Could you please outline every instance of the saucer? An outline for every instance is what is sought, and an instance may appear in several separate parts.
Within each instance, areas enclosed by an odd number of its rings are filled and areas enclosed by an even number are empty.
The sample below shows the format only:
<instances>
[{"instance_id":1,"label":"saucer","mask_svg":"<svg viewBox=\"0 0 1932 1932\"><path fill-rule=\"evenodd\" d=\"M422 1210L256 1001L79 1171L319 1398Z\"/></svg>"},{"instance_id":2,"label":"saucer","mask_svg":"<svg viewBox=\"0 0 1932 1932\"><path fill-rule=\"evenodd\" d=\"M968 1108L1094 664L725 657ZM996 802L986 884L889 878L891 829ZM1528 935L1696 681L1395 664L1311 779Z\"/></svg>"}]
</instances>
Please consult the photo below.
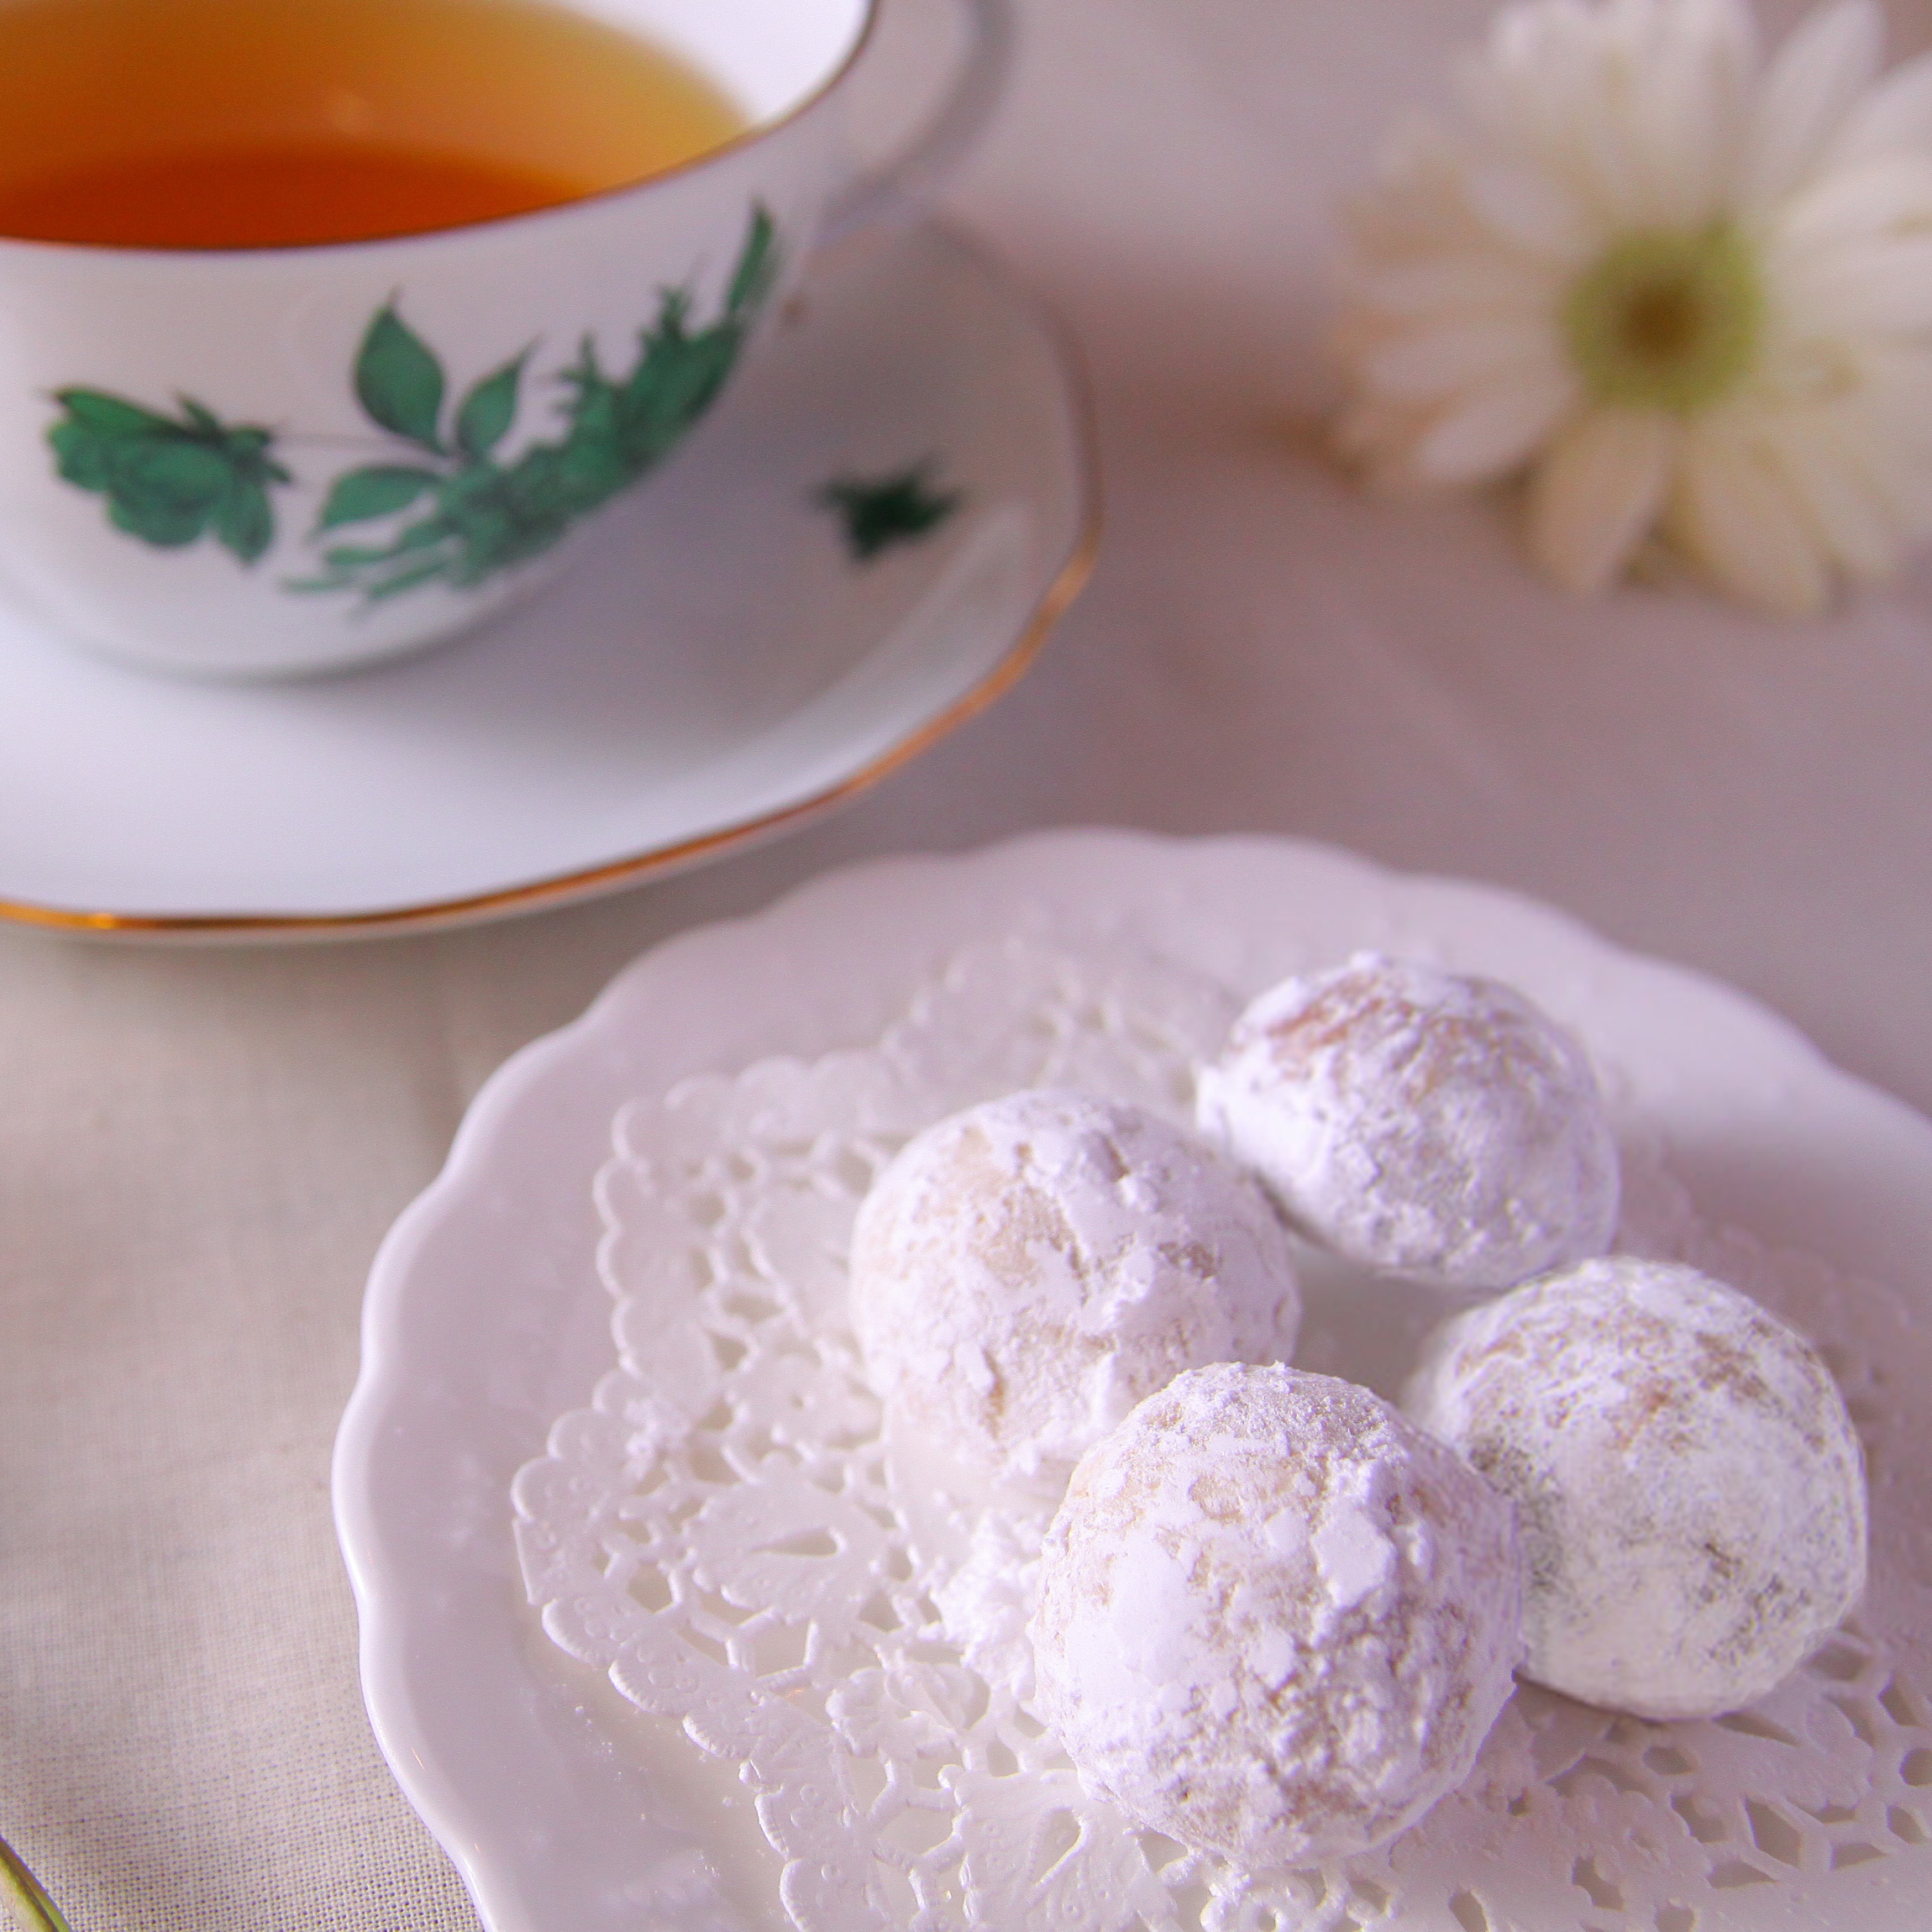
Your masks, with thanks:
<instances>
[{"instance_id":1,"label":"saucer","mask_svg":"<svg viewBox=\"0 0 1932 1932\"><path fill-rule=\"evenodd\" d=\"M0 613L0 916L97 934L262 937L338 935L482 920L614 890L789 827L858 793L992 701L1021 675L1089 570L1097 541L1097 501L1084 399L1062 343L1005 275L956 231L929 223L864 250L836 250L788 306L771 343L658 482L598 527L564 581L470 637L411 661L331 680L270 685L166 681L78 654L23 617Z\"/></svg>"}]
</instances>

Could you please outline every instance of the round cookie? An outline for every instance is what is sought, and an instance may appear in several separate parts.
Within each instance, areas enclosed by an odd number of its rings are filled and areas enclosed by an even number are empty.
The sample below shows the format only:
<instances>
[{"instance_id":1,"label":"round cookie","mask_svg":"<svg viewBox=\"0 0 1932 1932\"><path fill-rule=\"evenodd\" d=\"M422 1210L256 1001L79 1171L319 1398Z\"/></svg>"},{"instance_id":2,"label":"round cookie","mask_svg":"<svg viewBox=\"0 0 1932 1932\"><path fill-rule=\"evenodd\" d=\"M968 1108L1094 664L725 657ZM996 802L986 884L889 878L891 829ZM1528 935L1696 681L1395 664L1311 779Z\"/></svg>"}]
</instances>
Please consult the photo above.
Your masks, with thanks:
<instances>
[{"instance_id":1,"label":"round cookie","mask_svg":"<svg viewBox=\"0 0 1932 1932\"><path fill-rule=\"evenodd\" d=\"M1252 1868L1272 1869L1366 1850L1394 1835L1462 1781L1507 1698L1520 1646L1520 1562L1509 1504L1452 1454L1363 1388L1285 1368L1222 1364L1192 1371L1146 1402L1080 1461L1047 1539L1032 1638L1038 1706L1084 1777L1144 1824Z\"/></svg>"},{"instance_id":2,"label":"round cookie","mask_svg":"<svg viewBox=\"0 0 1932 1932\"><path fill-rule=\"evenodd\" d=\"M1660 1719L1714 1715L1741 1708L1774 1688L1856 1603L1866 1579L1866 1500L1861 1449L1831 1375L1807 1342L1744 1295L1685 1266L1619 1256L1583 1263L1455 1318L1436 1333L1404 1395L1405 1410L1516 1501L1527 1567L1525 1676L1590 1703Z\"/></svg>"},{"instance_id":3,"label":"round cookie","mask_svg":"<svg viewBox=\"0 0 1932 1932\"><path fill-rule=\"evenodd\" d=\"M1616 1228L1620 1177L1614 1140L1588 1061L1577 1042L1517 992L1496 982L1364 953L1339 969L1287 980L1258 997L1236 1021L1221 1058L1197 1075L1197 1115L1203 1131L1258 1172L1289 1219L1308 1235L1356 1262L1462 1289L1496 1289L1606 1249Z\"/></svg>"},{"instance_id":4,"label":"round cookie","mask_svg":"<svg viewBox=\"0 0 1932 1932\"><path fill-rule=\"evenodd\" d=\"M1275 1361L1292 1352L1301 1310L1287 1235L1262 1188L1214 1149L1142 1107L1078 1093L1036 1089L1013 1095L945 1120L916 1137L885 1170L863 1204L855 1228L851 1269L852 1310L870 1377L892 1415L958 1459L996 1478L1063 1483L1078 1456L1182 1369L1211 1361Z\"/></svg>"}]
</instances>

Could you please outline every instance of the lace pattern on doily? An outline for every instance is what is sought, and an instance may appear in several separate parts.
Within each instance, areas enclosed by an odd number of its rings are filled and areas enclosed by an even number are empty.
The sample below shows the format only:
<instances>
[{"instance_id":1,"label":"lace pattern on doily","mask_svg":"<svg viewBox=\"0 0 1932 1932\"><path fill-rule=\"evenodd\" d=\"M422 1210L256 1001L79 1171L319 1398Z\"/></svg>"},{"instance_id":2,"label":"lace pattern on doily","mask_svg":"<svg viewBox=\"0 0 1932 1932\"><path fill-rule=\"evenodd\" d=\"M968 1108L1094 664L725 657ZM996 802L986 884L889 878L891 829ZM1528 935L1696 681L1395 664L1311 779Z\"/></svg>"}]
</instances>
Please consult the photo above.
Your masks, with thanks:
<instances>
[{"instance_id":1,"label":"lace pattern on doily","mask_svg":"<svg viewBox=\"0 0 1932 1932\"><path fill-rule=\"evenodd\" d=\"M696 1080L624 1110L597 1189L621 1364L516 1481L517 1535L527 1588L553 1641L738 1774L782 1866L781 1903L800 1932L1004 1932L1048 1924L1082 1932L1341 1932L1394 1919L1451 1932L1634 1925L1672 1932L1752 1923L1754 1898L1830 1885L1833 1871L1915 1852L1932 1833L1932 1711L1921 1688L1927 1512L1903 1479L1931 1384L1925 1341L1894 1296L1699 1220L1662 1163L1641 1113L1621 1103L1628 1197L1623 1245L1693 1261L1823 1335L1872 1460L1876 1583L1866 1609L1761 1705L1716 1722L1661 1725L1613 1716L1525 1686L1505 1710L1465 1787L1389 1847L1320 1869L1259 1878L1137 1829L1079 1782L1027 1708L1026 1595L1047 1505L948 1493L948 1480L884 1441L846 1317L844 1254L853 1213L876 1171L911 1133L946 1113L1027 1084L1082 1085L1186 1116L1194 1062L1217 1049L1236 1003L1221 988L1148 958L1076 957L1016 942L963 954L875 1048ZM1386 1386L1441 1302L1387 1293L1374 1313L1315 1267L1300 1362Z\"/></svg>"}]
</instances>

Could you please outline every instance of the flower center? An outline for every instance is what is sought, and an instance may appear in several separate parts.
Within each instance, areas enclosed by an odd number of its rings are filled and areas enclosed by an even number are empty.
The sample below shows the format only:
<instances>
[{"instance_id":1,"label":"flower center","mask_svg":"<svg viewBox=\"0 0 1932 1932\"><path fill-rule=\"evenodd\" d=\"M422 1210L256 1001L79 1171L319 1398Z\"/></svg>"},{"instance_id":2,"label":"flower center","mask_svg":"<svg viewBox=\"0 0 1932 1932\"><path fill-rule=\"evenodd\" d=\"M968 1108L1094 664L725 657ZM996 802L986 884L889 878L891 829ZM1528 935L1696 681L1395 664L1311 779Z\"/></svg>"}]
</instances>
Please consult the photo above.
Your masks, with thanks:
<instances>
[{"instance_id":1,"label":"flower center","mask_svg":"<svg viewBox=\"0 0 1932 1932\"><path fill-rule=\"evenodd\" d=\"M1587 390L1601 403L1689 414L1710 406L1735 387L1751 367L1759 339L1765 304L1755 254L1733 224L1722 222L1695 233L1645 232L1624 237L1580 276L1565 298L1561 319L1569 349Z\"/></svg>"}]
</instances>

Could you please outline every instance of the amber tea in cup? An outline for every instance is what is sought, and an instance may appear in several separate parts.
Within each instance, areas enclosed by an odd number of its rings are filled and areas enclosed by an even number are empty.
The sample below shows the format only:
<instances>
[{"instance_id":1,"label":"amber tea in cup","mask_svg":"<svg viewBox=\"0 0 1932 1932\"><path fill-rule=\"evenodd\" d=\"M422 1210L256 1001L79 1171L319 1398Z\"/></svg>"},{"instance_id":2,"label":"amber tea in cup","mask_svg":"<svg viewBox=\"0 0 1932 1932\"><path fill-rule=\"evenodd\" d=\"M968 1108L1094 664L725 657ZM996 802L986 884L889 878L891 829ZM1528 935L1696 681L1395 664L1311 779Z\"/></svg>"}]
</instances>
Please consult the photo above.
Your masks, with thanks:
<instances>
[{"instance_id":1,"label":"amber tea in cup","mask_svg":"<svg viewBox=\"0 0 1932 1932\"><path fill-rule=\"evenodd\" d=\"M862 162L848 138L849 91L883 0L0 0L0 603L40 638L182 676L287 679L375 664L474 628L565 570L622 500L677 485L664 471L784 318L816 252L838 237L901 219L972 140L997 96L1011 40L1009 0L945 0L967 26L932 111L895 150Z\"/></svg>"},{"instance_id":2,"label":"amber tea in cup","mask_svg":"<svg viewBox=\"0 0 1932 1932\"><path fill-rule=\"evenodd\" d=\"M749 118L706 75L647 39L550 0L0 0L0 237L125 247L220 250L356 241L452 228L549 207L660 175L731 141Z\"/></svg>"}]
</instances>

